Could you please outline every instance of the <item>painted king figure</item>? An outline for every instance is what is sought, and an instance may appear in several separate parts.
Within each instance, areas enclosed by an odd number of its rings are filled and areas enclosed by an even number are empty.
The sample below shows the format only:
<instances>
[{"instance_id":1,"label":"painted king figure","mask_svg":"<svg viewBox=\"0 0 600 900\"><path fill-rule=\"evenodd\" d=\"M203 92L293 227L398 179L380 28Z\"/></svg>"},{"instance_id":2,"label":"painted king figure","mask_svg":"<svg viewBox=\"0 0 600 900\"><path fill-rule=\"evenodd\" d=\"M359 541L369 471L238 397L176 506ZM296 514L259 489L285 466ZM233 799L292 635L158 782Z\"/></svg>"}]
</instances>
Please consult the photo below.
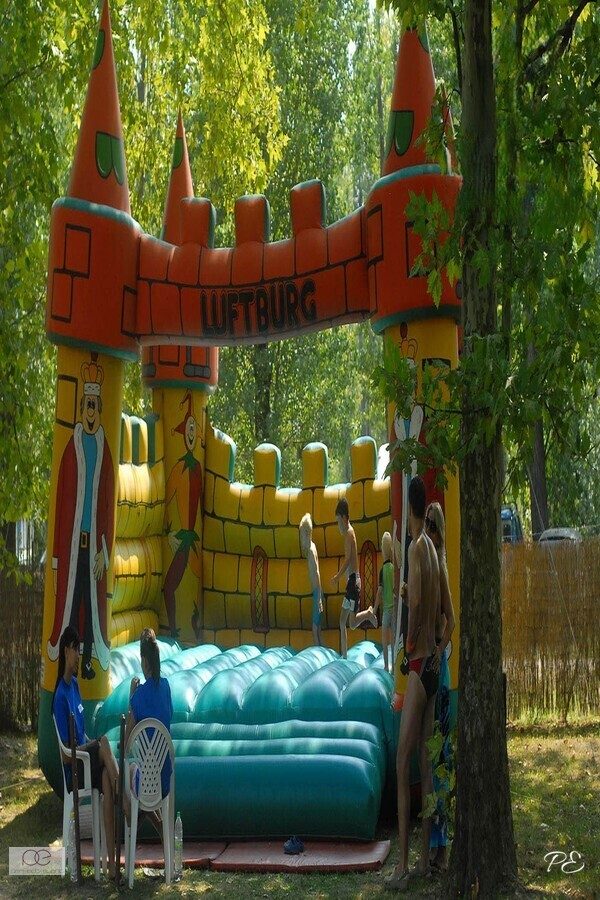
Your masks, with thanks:
<instances>
[{"instance_id":1,"label":"painted king figure","mask_svg":"<svg viewBox=\"0 0 600 900\"><path fill-rule=\"evenodd\" d=\"M103 368L97 363L97 354L93 353L91 362L82 365L83 394L80 404L81 421L76 423L61 460L58 479L52 563L56 600L54 624L47 650L51 660L57 660L60 636L67 624L73 625L83 636L82 679L93 679L96 673L92 665L93 656L104 670L108 669L110 644L107 635L107 574L114 535L114 472L111 454L100 419L102 410L101 387L104 376Z\"/></svg>"}]
</instances>

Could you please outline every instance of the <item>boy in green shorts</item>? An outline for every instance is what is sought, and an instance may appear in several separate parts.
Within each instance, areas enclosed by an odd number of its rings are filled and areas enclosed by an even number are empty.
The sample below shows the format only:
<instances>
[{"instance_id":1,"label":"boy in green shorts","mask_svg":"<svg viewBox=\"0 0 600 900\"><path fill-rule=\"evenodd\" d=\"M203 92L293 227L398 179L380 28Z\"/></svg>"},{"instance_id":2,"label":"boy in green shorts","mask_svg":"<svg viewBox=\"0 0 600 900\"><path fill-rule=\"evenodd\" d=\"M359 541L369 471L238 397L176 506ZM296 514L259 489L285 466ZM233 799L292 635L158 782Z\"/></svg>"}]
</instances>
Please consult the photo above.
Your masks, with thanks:
<instances>
[{"instance_id":1,"label":"boy in green shorts","mask_svg":"<svg viewBox=\"0 0 600 900\"><path fill-rule=\"evenodd\" d=\"M383 649L384 667L386 671L393 671L392 653L388 654L388 645L393 646L393 629L394 607L393 587L394 581L394 568L392 558L392 540L389 532L385 532L382 537L382 550L383 562L379 576L379 586L373 611L376 612L381 601L383 601L382 610L382 623L381 628Z\"/></svg>"}]
</instances>

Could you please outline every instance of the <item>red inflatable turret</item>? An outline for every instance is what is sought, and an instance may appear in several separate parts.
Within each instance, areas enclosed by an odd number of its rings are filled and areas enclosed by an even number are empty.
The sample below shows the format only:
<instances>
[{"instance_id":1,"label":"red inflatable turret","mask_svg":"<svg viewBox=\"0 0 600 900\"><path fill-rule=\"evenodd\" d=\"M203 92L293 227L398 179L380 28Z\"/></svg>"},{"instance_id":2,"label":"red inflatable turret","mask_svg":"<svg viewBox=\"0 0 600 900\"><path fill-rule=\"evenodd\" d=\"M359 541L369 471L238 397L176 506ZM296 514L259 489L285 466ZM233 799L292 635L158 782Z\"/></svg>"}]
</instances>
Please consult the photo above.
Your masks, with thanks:
<instances>
[{"instance_id":1,"label":"red inflatable turret","mask_svg":"<svg viewBox=\"0 0 600 900\"><path fill-rule=\"evenodd\" d=\"M83 346L131 359L138 358L138 345L135 332L137 248L140 230L131 218L126 169L108 4L106 0L103 8L76 153L69 183L68 196L54 202L52 213L48 276L48 298L46 324L49 339L59 344Z\"/></svg>"},{"instance_id":2,"label":"red inflatable turret","mask_svg":"<svg viewBox=\"0 0 600 900\"><path fill-rule=\"evenodd\" d=\"M195 199L183 118L179 112L172 162L172 166L164 211L162 236L163 246L173 245L178 247L189 242L192 234L196 240L199 234L203 236L207 246L213 246L215 217L214 209L209 201ZM142 373L145 384L149 387L175 387L212 392L216 387L218 380L218 347L186 345L183 341L179 343L167 343L156 346L148 345L144 347L142 355ZM157 246L156 242L151 241L150 246Z\"/></svg>"}]
</instances>

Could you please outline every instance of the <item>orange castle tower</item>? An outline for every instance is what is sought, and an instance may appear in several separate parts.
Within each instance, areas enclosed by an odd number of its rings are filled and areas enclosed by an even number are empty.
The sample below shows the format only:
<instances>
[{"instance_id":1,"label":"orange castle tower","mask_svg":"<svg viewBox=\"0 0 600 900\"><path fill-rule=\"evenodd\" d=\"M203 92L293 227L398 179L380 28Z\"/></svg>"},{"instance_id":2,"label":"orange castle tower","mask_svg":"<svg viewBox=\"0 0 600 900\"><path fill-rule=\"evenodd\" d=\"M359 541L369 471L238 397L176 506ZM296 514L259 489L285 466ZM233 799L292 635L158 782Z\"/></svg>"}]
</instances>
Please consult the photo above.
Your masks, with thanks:
<instances>
[{"instance_id":1,"label":"orange castle tower","mask_svg":"<svg viewBox=\"0 0 600 900\"><path fill-rule=\"evenodd\" d=\"M79 137L68 189L68 196L55 201L52 212L48 275L48 297L46 326L49 339L58 344L84 346L128 359L138 359L139 351L135 331L137 250L140 230L129 214L130 208L122 130L108 4L105 0L103 7Z\"/></svg>"},{"instance_id":2,"label":"orange castle tower","mask_svg":"<svg viewBox=\"0 0 600 900\"><path fill-rule=\"evenodd\" d=\"M160 629L186 642L198 639L202 623L202 502L205 465L206 409L208 397L216 388L218 376L218 347L177 344L162 344L142 348L144 383L153 391L153 410L162 418L164 439L164 463L167 480L164 532L162 543L163 580L160 613ZM200 216L210 228L209 236L211 246L214 233L214 209L208 200L195 199L183 119L179 112L172 162L172 166L164 212L162 240L174 246L182 246L186 237L183 221L186 215ZM186 455L186 462L182 470L181 457Z\"/></svg>"},{"instance_id":3,"label":"orange castle tower","mask_svg":"<svg viewBox=\"0 0 600 900\"><path fill-rule=\"evenodd\" d=\"M426 30L407 29L401 39L391 102L382 175L387 175L398 170L428 163L425 145L420 139L429 123L435 94L435 79Z\"/></svg>"},{"instance_id":4,"label":"orange castle tower","mask_svg":"<svg viewBox=\"0 0 600 900\"><path fill-rule=\"evenodd\" d=\"M59 637L69 623L78 630L82 643L81 692L85 702L105 697L109 687L113 562L123 380L123 360L139 358L139 346L134 330L139 228L129 214L129 199L108 3L104 2L80 132L66 197L55 201L52 211L49 256L46 325L48 336L59 348L47 550L48 566L45 579L42 682L45 700L54 687L60 651Z\"/></svg>"},{"instance_id":5,"label":"orange castle tower","mask_svg":"<svg viewBox=\"0 0 600 900\"><path fill-rule=\"evenodd\" d=\"M179 111L173 152L171 172L165 204L163 220L162 240L174 245L182 244L180 224L180 208L182 199L190 199L194 197L194 192L185 131L181 111Z\"/></svg>"},{"instance_id":6,"label":"orange castle tower","mask_svg":"<svg viewBox=\"0 0 600 900\"><path fill-rule=\"evenodd\" d=\"M189 242L193 233L197 239L204 234L207 246L213 247L216 216L213 205L204 198L195 199L183 118L180 111L178 117L171 171L163 217L162 242L179 247ZM152 388L178 387L210 393L215 390L218 380L218 347L186 345L182 340L181 344L174 343L144 346L142 356L143 363L142 372L145 384Z\"/></svg>"},{"instance_id":7,"label":"orange castle tower","mask_svg":"<svg viewBox=\"0 0 600 900\"><path fill-rule=\"evenodd\" d=\"M454 147L449 151L444 144L453 134L449 107L444 112L444 121L439 122L442 165L428 157L424 133L430 122L436 91L434 73L426 30L414 28L405 31L400 42L387 136L386 153L381 179L373 186L366 205L369 258L369 287L375 312L372 318L374 330L396 343L417 374L417 394L413 399L411 415L408 419L399 418L393 405L388 410L388 431L391 443L412 439L426 443L427 419L419 400L422 372L429 366L451 369L458 364L458 323L460 319L460 284L451 284L443 272L440 302L437 306L427 289L427 273L415 265L423 245L407 212L412 194L439 199L452 216L461 183L460 178L452 172ZM451 574L451 591L457 606L459 601L459 498L457 476L449 476L447 490L441 491L436 484L437 472L433 470L424 474L428 502L439 501L446 516L448 568ZM396 567L396 590L405 577L408 517L408 486L411 474L394 472L391 479L392 513ZM450 662L453 686L457 685L458 659L457 654ZM402 704L404 682L397 671L398 706ZM401 639L402 619L398 617L397 641L400 646L398 661L403 657Z\"/></svg>"},{"instance_id":8,"label":"orange castle tower","mask_svg":"<svg viewBox=\"0 0 600 900\"><path fill-rule=\"evenodd\" d=\"M76 152L68 189L68 196L111 207L129 214L130 208L121 119L112 41L108 0L104 1Z\"/></svg>"}]
</instances>

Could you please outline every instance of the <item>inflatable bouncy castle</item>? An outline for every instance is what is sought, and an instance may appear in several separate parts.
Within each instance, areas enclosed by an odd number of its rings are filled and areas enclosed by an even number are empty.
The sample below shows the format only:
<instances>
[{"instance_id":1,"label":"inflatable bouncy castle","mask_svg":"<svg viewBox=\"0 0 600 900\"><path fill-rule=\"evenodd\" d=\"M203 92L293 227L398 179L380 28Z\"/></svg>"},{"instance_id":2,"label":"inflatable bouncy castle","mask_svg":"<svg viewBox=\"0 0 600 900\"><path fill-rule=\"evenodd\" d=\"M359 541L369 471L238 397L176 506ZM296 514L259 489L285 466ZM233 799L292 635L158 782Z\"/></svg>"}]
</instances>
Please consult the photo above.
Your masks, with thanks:
<instances>
[{"instance_id":1,"label":"inflatable bouncy castle","mask_svg":"<svg viewBox=\"0 0 600 900\"><path fill-rule=\"evenodd\" d=\"M429 160L419 138L431 115L436 85L425 31L407 30L400 44L383 172L363 207L336 223L326 224L323 184L310 180L290 190L292 235L284 241L269 242L269 204L264 196L244 196L235 203L235 246L214 247L215 211L209 199L194 197L184 126L179 118L161 240L146 234L131 216L108 5L105 1L67 196L53 203L49 254L46 327L58 357L42 650L39 755L44 774L58 791L62 782L51 714L60 634L71 621L83 637L80 683L89 734L115 736L119 718L127 709L130 678L140 670L138 643L141 628L151 625L161 638L162 671L169 678L174 702L177 807L183 811L187 836L302 835L372 837L384 786L393 773L398 721L389 704L394 682L364 627L349 634L348 660L338 657L341 593L327 591L345 551L334 513L339 498L346 497L356 532L364 609L376 599L382 532L395 533L397 584L403 571L407 528L407 476L376 477L377 448L371 437L359 437L350 448L351 483L328 485L328 448L317 442L303 448L301 486L280 487L280 451L269 443L255 448L253 484L235 481L235 443L208 421L207 403L218 382L218 347L277 340L370 317L375 332L392 337L420 374L429 366L455 367L458 360L459 291L444 278L439 307L428 296L426 277L413 271L420 244L405 213L410 191L438 197L451 214L461 186L449 151L442 166ZM310 585L297 527L307 511L312 517L324 588L323 647L313 647ZM427 473L428 500L440 500L446 514L448 566L455 609L459 612L459 504L456 478L440 493L433 473ZM122 414L124 360L138 360L141 351L143 380L152 390L152 414L142 418ZM417 394L409 421L388 410L389 437L414 436L425 442L427 425ZM457 685L457 653L450 657L451 689Z\"/></svg>"}]
</instances>

